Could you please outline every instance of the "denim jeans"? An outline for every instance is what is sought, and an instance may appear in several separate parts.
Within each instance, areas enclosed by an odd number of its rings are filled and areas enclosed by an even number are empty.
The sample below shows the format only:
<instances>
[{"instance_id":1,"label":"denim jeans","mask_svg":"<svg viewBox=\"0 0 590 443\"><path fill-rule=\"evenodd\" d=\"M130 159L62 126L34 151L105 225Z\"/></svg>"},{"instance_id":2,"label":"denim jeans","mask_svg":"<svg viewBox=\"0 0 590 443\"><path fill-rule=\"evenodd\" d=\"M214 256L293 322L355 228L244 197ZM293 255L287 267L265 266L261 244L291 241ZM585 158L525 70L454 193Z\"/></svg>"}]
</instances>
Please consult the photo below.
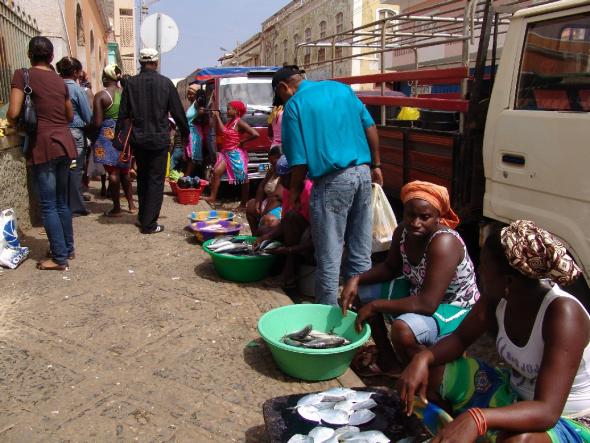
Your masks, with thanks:
<instances>
[{"instance_id":1,"label":"denim jeans","mask_svg":"<svg viewBox=\"0 0 590 443\"><path fill-rule=\"evenodd\" d=\"M82 129L80 128L70 128L70 130L74 139L78 155L76 162L75 168L69 170L68 201L71 212L75 214L85 213L87 211L82 194L82 182L86 152L86 139Z\"/></svg>"},{"instance_id":2,"label":"denim jeans","mask_svg":"<svg viewBox=\"0 0 590 443\"><path fill-rule=\"evenodd\" d=\"M343 257L344 245L348 248L344 260L343 272L346 279L358 275L370 269L371 265L371 234L372 230L371 195L371 182L370 169L366 164L338 171L315 180L310 202L311 224L317 264L315 290L316 303L337 305L340 270Z\"/></svg>"},{"instance_id":3,"label":"denim jeans","mask_svg":"<svg viewBox=\"0 0 590 443\"><path fill-rule=\"evenodd\" d=\"M33 165L32 170L39 198L42 218L49 242L52 256L55 262L62 264L68 264L68 258L74 251L74 243L71 211L68 205L68 177L71 160L64 156L37 165Z\"/></svg>"}]
</instances>

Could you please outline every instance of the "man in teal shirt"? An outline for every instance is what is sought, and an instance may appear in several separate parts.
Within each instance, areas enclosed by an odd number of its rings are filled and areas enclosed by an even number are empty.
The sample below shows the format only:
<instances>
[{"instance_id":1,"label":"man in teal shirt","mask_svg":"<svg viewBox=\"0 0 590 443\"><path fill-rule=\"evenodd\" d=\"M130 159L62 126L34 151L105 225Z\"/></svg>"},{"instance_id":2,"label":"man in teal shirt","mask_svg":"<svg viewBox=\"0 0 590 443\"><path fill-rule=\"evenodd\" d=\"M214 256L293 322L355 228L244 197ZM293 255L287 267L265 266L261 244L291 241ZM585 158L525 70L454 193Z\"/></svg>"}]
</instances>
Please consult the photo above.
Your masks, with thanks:
<instances>
[{"instance_id":1,"label":"man in teal shirt","mask_svg":"<svg viewBox=\"0 0 590 443\"><path fill-rule=\"evenodd\" d=\"M373 120L365 107L349 86L333 81L314 82L305 80L298 67L285 67L275 73L272 84L275 91L275 101L285 104L282 123L282 148L292 169L290 200L292 207L297 207L304 180L307 175L314 183L310 204L312 234L316 252L317 265L315 291L316 303L337 305L340 268L345 244L348 252L344 264L344 275L347 279L367 271L371 266L371 180L381 185L383 181L380 168L378 134Z\"/></svg>"}]
</instances>

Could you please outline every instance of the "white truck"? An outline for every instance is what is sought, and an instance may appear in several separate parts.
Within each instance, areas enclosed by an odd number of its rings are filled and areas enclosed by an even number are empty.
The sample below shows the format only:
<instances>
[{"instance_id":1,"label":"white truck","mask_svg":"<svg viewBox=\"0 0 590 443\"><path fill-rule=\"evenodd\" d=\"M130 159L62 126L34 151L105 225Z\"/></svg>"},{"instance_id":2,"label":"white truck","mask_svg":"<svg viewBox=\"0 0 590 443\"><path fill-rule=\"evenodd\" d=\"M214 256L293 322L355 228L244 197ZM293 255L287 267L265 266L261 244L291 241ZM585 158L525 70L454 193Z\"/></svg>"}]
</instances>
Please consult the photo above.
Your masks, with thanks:
<instances>
[{"instance_id":1,"label":"white truck","mask_svg":"<svg viewBox=\"0 0 590 443\"><path fill-rule=\"evenodd\" d=\"M381 106L380 139L386 193L393 199L397 198L402 184L418 178L446 186L451 194L453 206L461 217L463 234L475 244L482 228L492 221L509 222L518 219L531 219L562 239L583 270L585 279L574 292L590 307L590 292L586 283L590 281L590 0L564 0L529 6L536 2L473 0L466 2L447 0L436 5L438 17L422 9L377 22L370 28L376 35L381 31L380 45L366 46L364 54L393 52L393 59L415 57L415 65L393 72L336 79L350 85L375 83L382 88L380 96L358 94L366 105ZM421 119L415 122L398 122L386 118L388 106L411 106L421 109ZM398 90L422 91L420 95L393 98L385 93L386 83ZM343 31L342 36L356 48L356 35L367 35L368 29ZM434 47L442 47L438 65L433 64ZM431 57L430 61L419 60L426 48ZM329 36L336 47L341 36ZM452 49L458 45L458 57L453 58ZM499 65L496 56L502 44Z\"/></svg>"}]
</instances>

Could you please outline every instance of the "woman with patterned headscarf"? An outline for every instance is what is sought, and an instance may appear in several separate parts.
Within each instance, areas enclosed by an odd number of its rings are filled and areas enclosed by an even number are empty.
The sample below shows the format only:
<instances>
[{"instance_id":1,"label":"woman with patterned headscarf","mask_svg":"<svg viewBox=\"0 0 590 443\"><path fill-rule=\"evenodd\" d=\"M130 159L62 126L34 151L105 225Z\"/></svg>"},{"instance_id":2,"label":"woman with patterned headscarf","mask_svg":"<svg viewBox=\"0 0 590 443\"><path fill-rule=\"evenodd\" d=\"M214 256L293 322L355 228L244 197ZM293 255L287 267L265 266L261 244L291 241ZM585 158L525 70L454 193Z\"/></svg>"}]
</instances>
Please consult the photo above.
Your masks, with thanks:
<instances>
[{"instance_id":1,"label":"woman with patterned headscarf","mask_svg":"<svg viewBox=\"0 0 590 443\"><path fill-rule=\"evenodd\" d=\"M480 283L482 296L457 330L431 348L416 355L402 376L400 392L408 413L412 412L415 394L447 407L455 419L437 431L437 442L473 442L479 437L518 442L590 442L590 317L580 302L561 288L574 282L582 273L561 242L548 232L529 221L519 220L501 229L495 229L487 238L481 252ZM466 348L485 332L497 330L496 344L498 353L507 366L501 369L492 367L482 361L462 356ZM425 412L421 407L418 416Z\"/></svg>"},{"instance_id":2,"label":"woman with patterned headscarf","mask_svg":"<svg viewBox=\"0 0 590 443\"><path fill-rule=\"evenodd\" d=\"M243 102L235 100L228 103L227 108L227 123L224 124L218 111L213 111L213 117L217 126L217 130L222 136L222 145L221 150L218 154L211 178L211 193L209 197L205 198L212 206L215 206L217 194L223 174L227 174L228 182L231 184L241 185L241 202L240 207L245 209L248 198L249 189L248 172L248 155L244 148L244 144L259 137L259 133L244 121L240 118L246 113L247 107ZM242 139L244 132L247 136Z\"/></svg>"},{"instance_id":3,"label":"woman with patterned headscarf","mask_svg":"<svg viewBox=\"0 0 590 443\"><path fill-rule=\"evenodd\" d=\"M94 96L93 117L93 126L98 129L98 136L93 145L94 162L103 165L108 175L109 182L108 195L112 198L114 207L103 214L108 217L118 217L122 215L122 211L120 203L120 192L122 184L128 204L128 211L133 214L137 212L132 193L132 184L129 174L131 162L121 162L120 153L113 145L116 124L118 119L121 96L121 90L118 85L121 75L121 70L117 65L111 64L104 67L102 78L104 89Z\"/></svg>"},{"instance_id":4,"label":"woman with patterned headscarf","mask_svg":"<svg viewBox=\"0 0 590 443\"><path fill-rule=\"evenodd\" d=\"M454 229L460 223L458 218L451 208L447 188L429 182L415 181L407 184L401 189L401 199L404 205L403 222L394 232L387 259L366 272L349 278L345 285L341 296L344 316L357 297L363 306L358 312L356 325L359 332L364 322L369 322L376 346L363 347L353 362L353 369L362 376L383 375L399 375L400 364L404 367L415 354L436 342L456 329L479 297L474 267L461 236ZM384 321L392 322L389 335Z\"/></svg>"}]
</instances>

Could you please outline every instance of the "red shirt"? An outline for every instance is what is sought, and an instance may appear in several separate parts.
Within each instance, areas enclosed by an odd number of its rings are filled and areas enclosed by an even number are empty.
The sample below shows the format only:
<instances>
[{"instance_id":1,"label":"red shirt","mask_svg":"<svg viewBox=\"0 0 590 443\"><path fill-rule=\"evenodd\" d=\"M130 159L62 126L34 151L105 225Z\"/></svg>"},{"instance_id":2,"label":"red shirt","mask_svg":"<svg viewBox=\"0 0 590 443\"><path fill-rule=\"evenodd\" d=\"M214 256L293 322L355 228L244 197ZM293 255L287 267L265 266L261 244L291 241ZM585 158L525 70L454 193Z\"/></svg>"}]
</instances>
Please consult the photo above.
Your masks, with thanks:
<instances>
[{"instance_id":1,"label":"red shirt","mask_svg":"<svg viewBox=\"0 0 590 443\"><path fill-rule=\"evenodd\" d=\"M304 186L300 196L301 207L299 213L310 223L310 212L309 205L313 183L310 179L305 179ZM291 210L291 206L289 202L289 190L286 188L284 188L282 198L282 213L284 214L290 210Z\"/></svg>"}]
</instances>

